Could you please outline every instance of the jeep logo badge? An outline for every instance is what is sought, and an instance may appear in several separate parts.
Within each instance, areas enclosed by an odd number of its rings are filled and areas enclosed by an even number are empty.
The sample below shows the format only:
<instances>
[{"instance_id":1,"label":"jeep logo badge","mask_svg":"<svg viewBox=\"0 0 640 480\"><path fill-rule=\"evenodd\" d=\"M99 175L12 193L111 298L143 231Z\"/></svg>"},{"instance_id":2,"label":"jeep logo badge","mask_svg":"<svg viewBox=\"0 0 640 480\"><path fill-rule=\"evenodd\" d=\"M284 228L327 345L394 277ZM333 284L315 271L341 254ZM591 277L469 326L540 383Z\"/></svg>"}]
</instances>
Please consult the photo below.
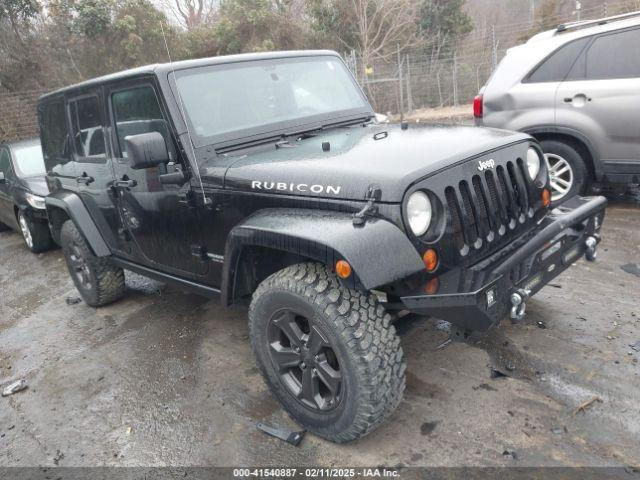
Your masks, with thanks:
<instances>
[{"instance_id":1,"label":"jeep logo badge","mask_svg":"<svg viewBox=\"0 0 640 480\"><path fill-rule=\"evenodd\" d=\"M482 172L483 171L491 169L495 167L495 161L492 159L490 159L486 161L479 161L478 164L478 170Z\"/></svg>"}]
</instances>

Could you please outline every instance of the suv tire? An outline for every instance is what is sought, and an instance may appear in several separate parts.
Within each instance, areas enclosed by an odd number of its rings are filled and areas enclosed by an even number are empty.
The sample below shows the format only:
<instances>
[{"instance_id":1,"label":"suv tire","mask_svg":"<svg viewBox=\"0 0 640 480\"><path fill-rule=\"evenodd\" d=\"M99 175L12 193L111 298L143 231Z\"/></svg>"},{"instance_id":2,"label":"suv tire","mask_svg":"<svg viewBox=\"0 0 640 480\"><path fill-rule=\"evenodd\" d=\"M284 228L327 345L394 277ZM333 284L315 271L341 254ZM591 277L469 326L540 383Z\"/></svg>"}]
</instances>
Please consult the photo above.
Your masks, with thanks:
<instances>
[{"instance_id":1,"label":"suv tire","mask_svg":"<svg viewBox=\"0 0 640 480\"><path fill-rule=\"evenodd\" d=\"M366 294L341 287L337 277L322 264L305 263L288 267L272 275L260 284L253 296L249 311L249 322L251 342L260 369L269 387L291 416L306 429L333 442L347 442L363 436L379 425L400 403L405 387L405 363L400 342L389 316L373 294Z\"/></svg>"},{"instance_id":2,"label":"suv tire","mask_svg":"<svg viewBox=\"0 0 640 480\"><path fill-rule=\"evenodd\" d=\"M584 160L572 144L556 140L542 140L541 145L546 157L551 181L552 201L554 206L562 203L573 196L586 193L589 183L589 172Z\"/></svg>"},{"instance_id":3,"label":"suv tire","mask_svg":"<svg viewBox=\"0 0 640 480\"><path fill-rule=\"evenodd\" d=\"M60 236L63 251L70 274L77 288L85 302L90 306L97 307L111 303L123 297L125 289L125 282L123 269L113 265L108 257L98 257L94 255L85 240L72 221L68 220L62 226Z\"/></svg>"},{"instance_id":4,"label":"suv tire","mask_svg":"<svg viewBox=\"0 0 640 480\"><path fill-rule=\"evenodd\" d=\"M27 213L19 210L17 220L24 240L27 246L32 253L40 253L51 249L52 245L52 239L48 225L44 222L33 221Z\"/></svg>"}]
</instances>

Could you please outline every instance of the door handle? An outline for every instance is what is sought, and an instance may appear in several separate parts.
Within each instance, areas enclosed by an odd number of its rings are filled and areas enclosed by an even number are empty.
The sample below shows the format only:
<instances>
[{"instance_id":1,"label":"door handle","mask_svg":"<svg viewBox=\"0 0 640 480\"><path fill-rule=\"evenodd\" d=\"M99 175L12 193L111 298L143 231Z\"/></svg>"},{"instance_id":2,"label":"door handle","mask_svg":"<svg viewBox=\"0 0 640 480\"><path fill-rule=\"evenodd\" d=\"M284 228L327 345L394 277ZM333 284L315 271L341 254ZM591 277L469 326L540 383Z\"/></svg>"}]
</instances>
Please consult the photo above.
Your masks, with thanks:
<instances>
[{"instance_id":1,"label":"door handle","mask_svg":"<svg viewBox=\"0 0 640 480\"><path fill-rule=\"evenodd\" d=\"M574 100L570 97L566 97L568 98L564 98L564 102L566 103L570 103Z\"/></svg>"},{"instance_id":2,"label":"door handle","mask_svg":"<svg viewBox=\"0 0 640 480\"><path fill-rule=\"evenodd\" d=\"M81 175L83 176L76 177L76 182L79 183L85 183L83 184L88 185L93 182L94 182L94 178L85 174Z\"/></svg>"},{"instance_id":3,"label":"door handle","mask_svg":"<svg viewBox=\"0 0 640 480\"><path fill-rule=\"evenodd\" d=\"M115 187L126 188L132 188L136 186L137 186L137 184L136 180L128 179L122 179L114 181L114 185Z\"/></svg>"}]
</instances>

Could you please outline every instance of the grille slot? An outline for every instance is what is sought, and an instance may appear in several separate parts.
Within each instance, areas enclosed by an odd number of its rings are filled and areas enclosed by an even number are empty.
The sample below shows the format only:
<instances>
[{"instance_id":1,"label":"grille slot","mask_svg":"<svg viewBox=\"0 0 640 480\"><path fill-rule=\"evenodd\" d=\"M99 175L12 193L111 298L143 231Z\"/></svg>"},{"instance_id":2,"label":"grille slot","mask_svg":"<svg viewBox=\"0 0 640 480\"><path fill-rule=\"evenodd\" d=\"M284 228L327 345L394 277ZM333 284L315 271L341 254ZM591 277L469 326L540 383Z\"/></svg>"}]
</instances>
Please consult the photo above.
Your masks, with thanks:
<instances>
[{"instance_id":1,"label":"grille slot","mask_svg":"<svg viewBox=\"0 0 640 480\"><path fill-rule=\"evenodd\" d=\"M517 229L518 224L524 224L532 212L529 195L529 179L521 159L509 161L502 165L498 165L495 170L488 170L483 173L474 174L471 178L460 181L457 186L448 186L445 190L445 196L450 218L450 226L455 244L462 256L468 255L470 251L478 251L505 235L508 231Z\"/></svg>"}]
</instances>

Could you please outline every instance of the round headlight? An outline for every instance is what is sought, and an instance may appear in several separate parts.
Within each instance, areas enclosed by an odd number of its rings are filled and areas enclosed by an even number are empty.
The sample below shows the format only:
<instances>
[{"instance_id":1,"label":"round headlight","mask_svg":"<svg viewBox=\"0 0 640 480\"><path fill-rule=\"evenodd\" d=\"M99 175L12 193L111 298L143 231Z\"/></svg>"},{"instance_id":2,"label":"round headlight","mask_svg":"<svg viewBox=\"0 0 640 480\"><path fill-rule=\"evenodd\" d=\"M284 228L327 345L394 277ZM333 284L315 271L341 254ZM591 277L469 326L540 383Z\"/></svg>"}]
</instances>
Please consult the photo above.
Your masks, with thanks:
<instances>
[{"instance_id":1,"label":"round headlight","mask_svg":"<svg viewBox=\"0 0 640 480\"><path fill-rule=\"evenodd\" d=\"M421 236L427 231L431 222L432 214L432 209L431 202L428 197L424 192L419 191L412 193L407 202L407 214L409 225L414 235Z\"/></svg>"},{"instance_id":2,"label":"round headlight","mask_svg":"<svg viewBox=\"0 0 640 480\"><path fill-rule=\"evenodd\" d=\"M535 179L540 171L541 165L541 158L537 150L533 148L528 149L526 162L529 175L532 180L536 180Z\"/></svg>"}]
</instances>

